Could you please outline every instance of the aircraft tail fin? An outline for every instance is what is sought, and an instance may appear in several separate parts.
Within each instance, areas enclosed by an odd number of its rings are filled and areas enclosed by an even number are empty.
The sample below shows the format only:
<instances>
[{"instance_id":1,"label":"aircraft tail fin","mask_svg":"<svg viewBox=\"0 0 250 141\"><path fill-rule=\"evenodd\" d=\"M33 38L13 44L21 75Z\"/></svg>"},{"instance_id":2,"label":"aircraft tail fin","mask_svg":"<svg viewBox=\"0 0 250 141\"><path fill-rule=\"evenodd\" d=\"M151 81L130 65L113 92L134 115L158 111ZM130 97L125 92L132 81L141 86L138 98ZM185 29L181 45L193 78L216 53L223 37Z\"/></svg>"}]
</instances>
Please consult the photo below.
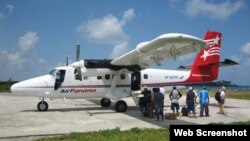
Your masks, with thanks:
<instances>
[{"instance_id":1,"label":"aircraft tail fin","mask_svg":"<svg viewBox=\"0 0 250 141\"><path fill-rule=\"evenodd\" d=\"M191 74L189 79L192 79L189 81L197 82L201 82L199 81L206 82L215 80L218 78L219 64L218 62L220 61L220 51L222 35L220 32L212 31L207 31L204 37L204 39L207 43L207 47L199 51L196 57L193 65L191 68Z\"/></svg>"}]
</instances>

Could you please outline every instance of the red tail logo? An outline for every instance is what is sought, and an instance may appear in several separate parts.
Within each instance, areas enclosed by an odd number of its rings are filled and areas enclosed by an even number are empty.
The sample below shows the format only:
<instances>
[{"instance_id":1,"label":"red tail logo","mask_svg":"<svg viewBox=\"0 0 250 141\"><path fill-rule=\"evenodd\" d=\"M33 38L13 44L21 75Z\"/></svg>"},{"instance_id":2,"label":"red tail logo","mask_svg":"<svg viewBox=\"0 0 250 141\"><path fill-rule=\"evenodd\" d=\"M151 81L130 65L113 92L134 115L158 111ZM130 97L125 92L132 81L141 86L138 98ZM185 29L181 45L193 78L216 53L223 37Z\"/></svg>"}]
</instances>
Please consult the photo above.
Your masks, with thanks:
<instances>
[{"instance_id":1,"label":"red tail logo","mask_svg":"<svg viewBox=\"0 0 250 141\"><path fill-rule=\"evenodd\" d=\"M205 49L204 52L202 56L200 57L204 59L205 62L207 57L216 55L220 56L220 43L219 43L221 39L218 35L213 39L206 40L209 47L206 51Z\"/></svg>"},{"instance_id":2,"label":"red tail logo","mask_svg":"<svg viewBox=\"0 0 250 141\"><path fill-rule=\"evenodd\" d=\"M189 81L198 82L203 81L203 82L216 80L218 77L218 69L219 71L218 63L220 59L220 54L221 40L222 36L221 33L213 31L207 31L205 35L204 39L207 43L208 44L206 48L201 50L200 51L197 55L195 59L194 63L191 70L191 74L188 80Z\"/></svg>"},{"instance_id":3,"label":"red tail logo","mask_svg":"<svg viewBox=\"0 0 250 141\"><path fill-rule=\"evenodd\" d=\"M208 45L208 47L206 49L202 50L203 54L201 57L205 62L207 58L211 56L214 58L211 59L207 61L211 63L218 61L219 61L220 55L221 38L221 33L218 32L208 31L205 36L204 38Z\"/></svg>"}]
</instances>

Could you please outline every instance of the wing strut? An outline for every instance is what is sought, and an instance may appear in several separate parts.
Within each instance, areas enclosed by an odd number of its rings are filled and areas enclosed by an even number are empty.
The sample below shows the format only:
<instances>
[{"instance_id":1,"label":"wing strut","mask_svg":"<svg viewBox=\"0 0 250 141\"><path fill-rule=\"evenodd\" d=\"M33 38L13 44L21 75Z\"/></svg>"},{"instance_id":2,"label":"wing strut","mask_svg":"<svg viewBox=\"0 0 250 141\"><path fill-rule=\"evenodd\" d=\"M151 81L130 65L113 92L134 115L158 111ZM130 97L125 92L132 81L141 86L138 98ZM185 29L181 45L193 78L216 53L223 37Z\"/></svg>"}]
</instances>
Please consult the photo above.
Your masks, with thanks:
<instances>
[{"instance_id":1,"label":"wing strut","mask_svg":"<svg viewBox=\"0 0 250 141\"><path fill-rule=\"evenodd\" d=\"M124 91L121 89L117 89L117 82L120 77L121 73L125 70L124 69L117 71L114 75L114 76L111 86L110 90L106 93L106 97L110 98L111 99L116 102L117 101L124 97L128 96L129 94L125 91Z\"/></svg>"}]
</instances>

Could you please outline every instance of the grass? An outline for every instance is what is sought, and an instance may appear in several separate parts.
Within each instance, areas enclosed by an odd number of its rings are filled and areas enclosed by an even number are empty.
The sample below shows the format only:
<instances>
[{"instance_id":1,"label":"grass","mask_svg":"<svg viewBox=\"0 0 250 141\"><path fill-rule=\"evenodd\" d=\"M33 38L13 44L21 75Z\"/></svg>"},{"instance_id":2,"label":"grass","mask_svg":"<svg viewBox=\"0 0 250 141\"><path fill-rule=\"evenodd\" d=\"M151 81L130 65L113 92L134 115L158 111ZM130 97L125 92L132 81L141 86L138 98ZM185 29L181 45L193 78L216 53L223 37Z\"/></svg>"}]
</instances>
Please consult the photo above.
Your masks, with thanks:
<instances>
[{"instance_id":1,"label":"grass","mask_svg":"<svg viewBox=\"0 0 250 141\"><path fill-rule=\"evenodd\" d=\"M55 137L49 137L36 140L39 141L78 141L82 140L87 141L118 141L130 141L134 140L139 141L169 141L169 130L168 128L158 129L142 129L134 128L128 131L119 131L121 130L117 128L115 129L102 131L96 132L76 133L66 134L61 136Z\"/></svg>"},{"instance_id":2,"label":"grass","mask_svg":"<svg viewBox=\"0 0 250 141\"><path fill-rule=\"evenodd\" d=\"M224 124L226 123L212 123L210 124L217 125L250 125L250 121L246 121L242 122L244 121L238 121L240 122L235 122Z\"/></svg>"},{"instance_id":3,"label":"grass","mask_svg":"<svg viewBox=\"0 0 250 141\"><path fill-rule=\"evenodd\" d=\"M10 92L10 89L11 85L12 85L18 81L13 81L9 80L7 81L0 81L0 92Z\"/></svg>"},{"instance_id":4,"label":"grass","mask_svg":"<svg viewBox=\"0 0 250 141\"><path fill-rule=\"evenodd\" d=\"M98 132L75 133L66 134L61 136L55 137L47 137L36 140L39 141L82 141L80 140L89 141L118 141L116 140L123 141L129 141L133 140L140 141L169 141L170 139L170 132L168 128L156 129L142 129L134 128L128 131L120 131L117 127L116 129L100 131ZM224 124L226 123L212 123L209 125L250 125L250 121L245 121L247 122L235 122Z\"/></svg>"},{"instance_id":5,"label":"grass","mask_svg":"<svg viewBox=\"0 0 250 141\"><path fill-rule=\"evenodd\" d=\"M237 99L241 99L250 100L250 91L238 90L230 90L232 91L227 91L227 97L230 98Z\"/></svg>"},{"instance_id":6,"label":"grass","mask_svg":"<svg viewBox=\"0 0 250 141\"><path fill-rule=\"evenodd\" d=\"M226 98L239 99L250 100L250 91L248 90L227 90L227 93ZM216 92L216 90L209 90L210 97L214 97ZM185 95L187 92L188 91L182 90L181 93Z\"/></svg>"},{"instance_id":7,"label":"grass","mask_svg":"<svg viewBox=\"0 0 250 141\"><path fill-rule=\"evenodd\" d=\"M0 85L0 92L10 92L11 83L3 83L1 84Z\"/></svg>"},{"instance_id":8,"label":"grass","mask_svg":"<svg viewBox=\"0 0 250 141\"><path fill-rule=\"evenodd\" d=\"M227 90L227 93L226 98L239 99L250 100L250 91L244 90ZM215 90L210 90L212 91L208 91L210 92L210 96L214 97L214 96L216 92Z\"/></svg>"}]
</instances>

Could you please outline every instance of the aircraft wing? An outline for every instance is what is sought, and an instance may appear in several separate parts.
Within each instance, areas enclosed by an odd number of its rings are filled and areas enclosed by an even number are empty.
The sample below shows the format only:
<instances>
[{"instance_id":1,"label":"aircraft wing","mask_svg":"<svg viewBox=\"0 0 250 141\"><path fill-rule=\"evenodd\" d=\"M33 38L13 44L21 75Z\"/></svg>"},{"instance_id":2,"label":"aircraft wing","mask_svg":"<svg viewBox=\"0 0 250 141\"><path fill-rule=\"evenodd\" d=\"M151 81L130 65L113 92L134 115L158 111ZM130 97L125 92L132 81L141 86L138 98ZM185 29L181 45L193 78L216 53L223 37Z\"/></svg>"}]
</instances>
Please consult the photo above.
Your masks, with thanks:
<instances>
[{"instance_id":1,"label":"aircraft wing","mask_svg":"<svg viewBox=\"0 0 250 141\"><path fill-rule=\"evenodd\" d=\"M148 68L150 65L155 64L159 64L164 60L176 59L177 58L190 53L194 52L207 46L207 43L203 40L199 38L190 35L177 33L171 33L167 34L164 34L150 41L144 42L141 43L137 45L135 49L117 58L112 61L111 62L112 65L121 65L123 66L138 65L143 69Z\"/></svg>"}]
</instances>

